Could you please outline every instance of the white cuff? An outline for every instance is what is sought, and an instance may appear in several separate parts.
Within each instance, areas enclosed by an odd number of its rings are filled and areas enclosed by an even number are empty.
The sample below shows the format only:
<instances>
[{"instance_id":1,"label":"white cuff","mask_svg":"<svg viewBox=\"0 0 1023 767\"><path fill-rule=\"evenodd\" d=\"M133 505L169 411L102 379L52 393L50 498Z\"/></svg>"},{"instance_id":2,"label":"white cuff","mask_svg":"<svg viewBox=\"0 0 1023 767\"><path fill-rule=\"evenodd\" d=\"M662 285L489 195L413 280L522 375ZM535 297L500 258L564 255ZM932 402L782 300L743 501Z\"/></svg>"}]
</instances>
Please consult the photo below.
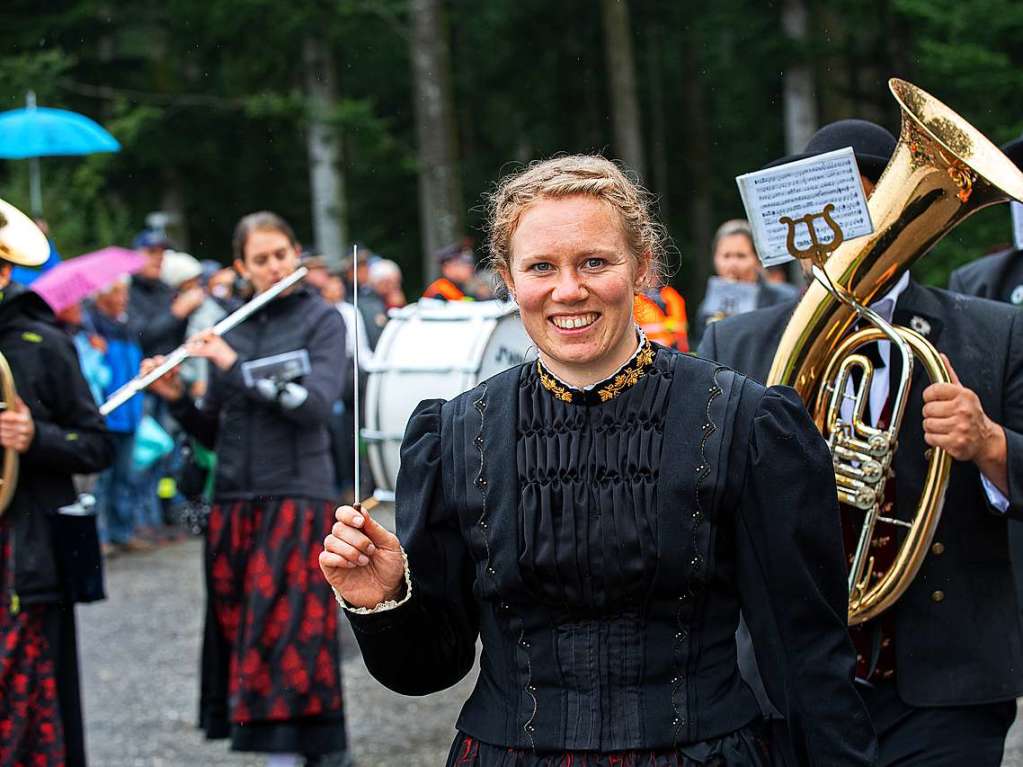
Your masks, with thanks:
<instances>
[{"instance_id":1,"label":"white cuff","mask_svg":"<svg viewBox=\"0 0 1023 767\"><path fill-rule=\"evenodd\" d=\"M402 547L401 552L404 564L405 595L399 600L386 600L371 608L359 607L354 607L348 604L338 592L332 587L336 600L342 609L354 614L365 615L390 611L405 604L412 597L412 581L407 556Z\"/></svg>"},{"instance_id":2,"label":"white cuff","mask_svg":"<svg viewBox=\"0 0 1023 767\"><path fill-rule=\"evenodd\" d=\"M991 505L1000 512L1004 514L1008 509L1010 504L1008 499L995 484L988 479L982 472L980 476L986 495Z\"/></svg>"}]
</instances>

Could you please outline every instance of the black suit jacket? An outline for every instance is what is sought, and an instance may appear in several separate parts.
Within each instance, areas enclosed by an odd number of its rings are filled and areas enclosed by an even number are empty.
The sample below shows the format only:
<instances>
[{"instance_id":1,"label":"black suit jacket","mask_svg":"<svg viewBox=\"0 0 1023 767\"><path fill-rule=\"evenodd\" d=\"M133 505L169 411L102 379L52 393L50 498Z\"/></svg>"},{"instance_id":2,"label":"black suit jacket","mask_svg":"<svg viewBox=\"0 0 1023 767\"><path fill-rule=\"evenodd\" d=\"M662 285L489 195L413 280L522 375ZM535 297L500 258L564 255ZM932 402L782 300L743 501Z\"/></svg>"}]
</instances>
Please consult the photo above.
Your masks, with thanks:
<instances>
[{"instance_id":1,"label":"black suit jacket","mask_svg":"<svg viewBox=\"0 0 1023 767\"><path fill-rule=\"evenodd\" d=\"M896 305L895 323L915 327L948 356L962 383L977 394L988 416L1005 429L1008 445L1009 511L1002 515L990 507L975 464L954 462L935 542L943 545L941 553L930 553L910 587L894 607L898 690L904 701L915 706L961 705L1014 699L1023 692L1023 638L1009 553L1008 535L1009 519L1023 519L1023 313L1010 306L911 283ZM756 311L713 324L698 351L762 381L768 372L776 347L795 304ZM926 467L922 426L922 393L929 381L917 365L895 460L896 482L896 514L904 519L913 515Z\"/></svg>"},{"instance_id":2,"label":"black suit jacket","mask_svg":"<svg viewBox=\"0 0 1023 767\"><path fill-rule=\"evenodd\" d=\"M1023 252L1010 249L983 257L955 270L950 277L949 290L966 294L1019 305L1023 305Z\"/></svg>"}]
</instances>

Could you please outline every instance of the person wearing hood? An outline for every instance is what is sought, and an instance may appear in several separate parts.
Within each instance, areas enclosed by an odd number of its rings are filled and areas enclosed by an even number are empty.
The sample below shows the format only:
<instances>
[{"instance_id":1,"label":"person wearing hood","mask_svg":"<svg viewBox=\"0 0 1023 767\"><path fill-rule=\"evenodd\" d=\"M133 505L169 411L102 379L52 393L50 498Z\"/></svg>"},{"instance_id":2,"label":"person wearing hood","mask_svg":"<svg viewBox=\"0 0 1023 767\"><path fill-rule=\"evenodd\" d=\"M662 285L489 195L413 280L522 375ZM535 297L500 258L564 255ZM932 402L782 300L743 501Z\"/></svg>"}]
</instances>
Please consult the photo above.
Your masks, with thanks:
<instances>
[{"instance_id":1,"label":"person wearing hood","mask_svg":"<svg viewBox=\"0 0 1023 767\"><path fill-rule=\"evenodd\" d=\"M100 476L96 489L97 511L102 524L101 537L104 554L150 550L153 546L137 534L140 478L133 462L136 432L143 418L143 394L139 393L106 416L107 427L116 446L115 463ZM88 314L89 323L104 342L103 360L110 375L102 393L104 401L134 377L142 358L142 352L127 323L128 280L126 276L98 292Z\"/></svg>"},{"instance_id":2,"label":"person wearing hood","mask_svg":"<svg viewBox=\"0 0 1023 767\"><path fill-rule=\"evenodd\" d=\"M71 474L99 472L112 462L113 446L81 370L73 342L58 326L51 310L38 295L11 281L13 267L41 265L49 251L44 235L18 210L0 200L0 338L0 346L13 375L18 398L0 413L0 452L15 451L20 471L10 504L0 515L0 692L0 765L32 764L79 767L86 764L77 655L74 603L103 599L102 569L93 517L60 515L60 509L77 501Z\"/></svg>"}]
</instances>

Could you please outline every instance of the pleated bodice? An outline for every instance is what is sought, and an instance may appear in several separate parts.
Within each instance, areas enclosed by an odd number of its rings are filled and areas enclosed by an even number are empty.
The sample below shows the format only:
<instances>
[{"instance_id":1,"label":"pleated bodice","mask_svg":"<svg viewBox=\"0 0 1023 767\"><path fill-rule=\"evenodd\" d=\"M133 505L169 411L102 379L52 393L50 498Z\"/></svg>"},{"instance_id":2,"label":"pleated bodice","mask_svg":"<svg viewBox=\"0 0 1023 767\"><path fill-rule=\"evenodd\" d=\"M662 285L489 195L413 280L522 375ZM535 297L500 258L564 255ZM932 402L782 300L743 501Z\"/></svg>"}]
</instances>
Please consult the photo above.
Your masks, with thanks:
<instances>
[{"instance_id":1,"label":"pleated bodice","mask_svg":"<svg viewBox=\"0 0 1023 767\"><path fill-rule=\"evenodd\" d=\"M518 390L517 467L520 491L520 575L534 596L549 605L595 616L635 609L648 593L657 562L657 485L672 372L670 366L649 363L634 384L603 402L597 396L570 402L557 398L543 386L538 367L531 371Z\"/></svg>"}]
</instances>

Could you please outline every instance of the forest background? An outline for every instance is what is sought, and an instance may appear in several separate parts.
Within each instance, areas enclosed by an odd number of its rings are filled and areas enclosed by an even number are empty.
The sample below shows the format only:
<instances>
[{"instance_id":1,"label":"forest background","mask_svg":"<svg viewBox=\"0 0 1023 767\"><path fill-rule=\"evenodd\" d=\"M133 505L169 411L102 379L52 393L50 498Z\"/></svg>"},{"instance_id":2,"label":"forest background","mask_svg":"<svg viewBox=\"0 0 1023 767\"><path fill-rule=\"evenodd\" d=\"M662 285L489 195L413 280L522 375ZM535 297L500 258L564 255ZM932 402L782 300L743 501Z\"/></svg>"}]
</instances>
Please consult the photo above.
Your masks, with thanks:
<instances>
[{"instance_id":1,"label":"forest background","mask_svg":"<svg viewBox=\"0 0 1023 767\"><path fill-rule=\"evenodd\" d=\"M432 273L431 251L466 234L482 254L483 195L504 172L523 162L561 152L598 151L627 163L658 198L660 215L675 242L673 281L695 308L710 272L709 240L720 221L743 214L733 177L800 148L819 125L847 116L877 120L898 134L898 113L885 81L899 75L930 91L1000 145L1023 130L1023 4L1015 0L811 0L683 2L679 0L275 0L76 0L6 0L0 14L7 44L0 60L0 109L18 108L33 89L40 105L83 111L108 128L124 146L119 154L42 159L45 216L65 258L111 243L127 244L153 211L165 212L176 244L200 258L229 261L232 226L241 215L259 209L275 209L294 224L301 239L336 261L355 240L402 265L411 297ZM1010 240L1007 205L978 213L915 267L918 278L943 286L951 268ZM28 209L28 162L0 162L0 196Z\"/></svg>"}]
</instances>

